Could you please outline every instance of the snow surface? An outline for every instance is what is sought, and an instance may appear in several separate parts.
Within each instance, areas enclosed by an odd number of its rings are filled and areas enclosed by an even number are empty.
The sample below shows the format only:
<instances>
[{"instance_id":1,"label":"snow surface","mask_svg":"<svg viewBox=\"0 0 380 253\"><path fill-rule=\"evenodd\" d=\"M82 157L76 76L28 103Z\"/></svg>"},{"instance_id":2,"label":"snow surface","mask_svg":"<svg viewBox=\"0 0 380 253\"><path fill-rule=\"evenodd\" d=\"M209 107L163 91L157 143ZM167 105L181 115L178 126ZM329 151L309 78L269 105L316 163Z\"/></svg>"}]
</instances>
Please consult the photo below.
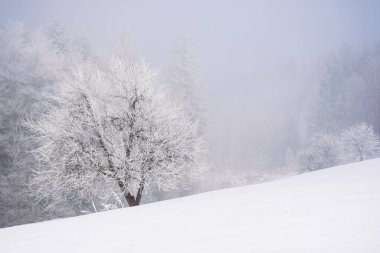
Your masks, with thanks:
<instances>
[{"instance_id":1,"label":"snow surface","mask_svg":"<svg viewBox=\"0 0 380 253\"><path fill-rule=\"evenodd\" d=\"M206 193L178 199L100 213L33 224L0 229L0 253L17 252L66 252L78 252L85 253L106 252L113 253L118 252L161 253L202 252L208 253L219 252L251 252L312 253L317 252L346 253L355 252L359 253L380 252L380 158L363 162L341 166L295 176L273 182Z\"/></svg>"}]
</instances>

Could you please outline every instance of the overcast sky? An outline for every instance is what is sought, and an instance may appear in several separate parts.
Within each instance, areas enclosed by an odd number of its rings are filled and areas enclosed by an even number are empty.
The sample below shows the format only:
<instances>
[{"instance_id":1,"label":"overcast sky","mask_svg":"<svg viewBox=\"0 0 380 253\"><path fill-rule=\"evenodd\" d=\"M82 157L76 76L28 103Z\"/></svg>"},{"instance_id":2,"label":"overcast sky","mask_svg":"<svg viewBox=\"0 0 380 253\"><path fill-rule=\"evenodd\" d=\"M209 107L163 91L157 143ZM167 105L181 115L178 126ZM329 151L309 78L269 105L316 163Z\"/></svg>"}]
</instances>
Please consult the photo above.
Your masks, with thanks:
<instances>
[{"instance_id":1,"label":"overcast sky","mask_svg":"<svg viewBox=\"0 0 380 253\"><path fill-rule=\"evenodd\" d=\"M221 64L229 64L233 61L249 64L266 59L267 64L295 59L308 59L338 46L343 43L358 44L365 44L380 38L380 1L335 1L329 0L311 1L257 1L237 0L231 1L213 0L159 0L56 0L0 0L0 20L19 20L32 25L43 25L57 20L72 32L82 35L98 46L109 47L127 26L137 37L144 53L154 61L160 62L175 39L182 34L188 36L200 53L208 62L212 60Z\"/></svg>"},{"instance_id":2,"label":"overcast sky","mask_svg":"<svg viewBox=\"0 0 380 253\"><path fill-rule=\"evenodd\" d=\"M344 44L354 47L372 46L375 42L380 41L380 1L351 0L353 1L313 0L294 1L202 0L107 0L0 0L0 21L23 21L27 26L34 27L58 21L72 34L86 38L97 49L103 52L114 44L122 32L127 28L134 34L138 41L141 53L151 62L157 66L166 65L171 47L181 34L187 36L200 56L204 81L209 88L209 112L210 124L214 131L214 146L220 147L233 140L238 147L235 152L243 152L248 164L252 163L252 154L257 151L249 148L252 143L267 143L266 136L271 134L268 129L276 128L283 109L289 104L288 100L296 99L297 95L293 97L290 92L294 88L294 83L307 81L308 70L316 63Z\"/></svg>"}]
</instances>

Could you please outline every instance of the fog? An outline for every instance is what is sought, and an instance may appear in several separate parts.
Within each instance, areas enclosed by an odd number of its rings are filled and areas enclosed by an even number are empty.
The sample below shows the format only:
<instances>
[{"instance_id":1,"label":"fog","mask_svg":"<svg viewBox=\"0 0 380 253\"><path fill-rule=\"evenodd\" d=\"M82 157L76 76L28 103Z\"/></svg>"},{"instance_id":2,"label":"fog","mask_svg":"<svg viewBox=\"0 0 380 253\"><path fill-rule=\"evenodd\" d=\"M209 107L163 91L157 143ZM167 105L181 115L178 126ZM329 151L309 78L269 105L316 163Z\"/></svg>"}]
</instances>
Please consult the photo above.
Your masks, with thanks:
<instances>
[{"instance_id":1,"label":"fog","mask_svg":"<svg viewBox=\"0 0 380 253\"><path fill-rule=\"evenodd\" d=\"M168 62L171 48L180 36L186 36L199 56L202 81L206 88L207 118L207 130L211 157L216 167L225 167L229 169L268 170L281 166L286 148L295 148L302 140L307 131L302 123L307 116L308 108L320 81L324 63L328 56L345 45L356 48L369 47L380 40L380 1L374 1L192 1L152 1L112 0L56 1L0 0L0 22L19 20L29 27L45 26L58 21L70 34L87 39L98 54L106 54L125 30L129 30L136 38L139 51L149 62L158 67L164 72Z\"/></svg>"}]
</instances>

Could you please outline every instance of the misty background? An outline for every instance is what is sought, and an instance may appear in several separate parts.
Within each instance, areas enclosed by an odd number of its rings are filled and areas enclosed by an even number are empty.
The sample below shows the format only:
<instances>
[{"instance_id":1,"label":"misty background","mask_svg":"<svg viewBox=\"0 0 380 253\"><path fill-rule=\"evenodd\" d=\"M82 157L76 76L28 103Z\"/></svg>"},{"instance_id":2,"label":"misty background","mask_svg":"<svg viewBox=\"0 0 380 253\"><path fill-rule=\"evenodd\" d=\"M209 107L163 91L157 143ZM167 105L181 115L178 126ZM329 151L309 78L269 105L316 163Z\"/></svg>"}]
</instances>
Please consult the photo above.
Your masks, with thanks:
<instances>
[{"instance_id":1,"label":"misty background","mask_svg":"<svg viewBox=\"0 0 380 253\"><path fill-rule=\"evenodd\" d=\"M320 86L329 76L326 66L335 56L338 68L346 56L351 59L362 58L356 56L368 51L369 59L379 59L380 23L380 1L219 1L178 1L170 0L154 1L110 0L56 1L0 0L0 24L19 21L28 29L42 29L58 22L71 37L83 38L100 58L107 55L116 45L121 35L127 31L132 35L139 52L147 61L159 69L163 83L169 68L172 49L181 36L186 37L197 55L201 81L205 91L205 108L206 134L212 171L227 171L233 174L249 173L253 175L280 174L281 169L288 163L290 153L296 153L308 140L308 136L321 130L331 132L327 127L316 126L316 116L320 102ZM380 126L363 116L359 121L366 120L378 131ZM352 119L338 131L356 122Z\"/></svg>"},{"instance_id":2,"label":"misty background","mask_svg":"<svg viewBox=\"0 0 380 253\"><path fill-rule=\"evenodd\" d=\"M171 48L180 36L186 36L198 55L202 81L207 89L207 119L211 154L217 165L221 166L228 162L228 167L236 169L270 169L280 165L285 146L294 147L297 143L293 136L287 136L295 129L284 129L290 116L299 121L306 109L308 96L312 96L319 79L323 61L330 54L344 45L357 48L369 46L380 40L380 1L185 1L131 1L125 0L97 1L50 1L44 0L31 1L23 0L9 1L1 0L0 21L5 22L17 20L22 22L28 27L40 27L56 22L60 23L68 33L85 38L97 53L104 54L114 45L122 33L127 30L135 37L139 51L148 61L162 69L167 65Z\"/></svg>"}]
</instances>

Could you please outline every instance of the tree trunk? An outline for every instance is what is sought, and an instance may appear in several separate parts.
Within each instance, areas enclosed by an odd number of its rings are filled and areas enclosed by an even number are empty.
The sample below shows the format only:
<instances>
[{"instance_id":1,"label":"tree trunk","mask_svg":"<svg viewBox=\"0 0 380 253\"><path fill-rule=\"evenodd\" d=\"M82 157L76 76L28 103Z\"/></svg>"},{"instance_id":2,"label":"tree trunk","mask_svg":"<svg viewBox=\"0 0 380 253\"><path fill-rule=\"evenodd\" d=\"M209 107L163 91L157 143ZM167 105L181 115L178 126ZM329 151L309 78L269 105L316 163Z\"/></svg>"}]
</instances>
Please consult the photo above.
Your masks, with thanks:
<instances>
[{"instance_id":1,"label":"tree trunk","mask_svg":"<svg viewBox=\"0 0 380 253\"><path fill-rule=\"evenodd\" d=\"M130 207L134 206L138 206L140 203L142 195L143 189L143 187L141 186L137 193L137 195L135 198L134 196L129 193L131 192L126 191L126 187L125 186L121 180L118 180L118 184L120 188L124 194L125 199L126 199L128 204Z\"/></svg>"},{"instance_id":2,"label":"tree trunk","mask_svg":"<svg viewBox=\"0 0 380 253\"><path fill-rule=\"evenodd\" d=\"M133 196L129 193L128 193L124 195L127 201L129 206L131 207L133 206L137 206L139 205L141 200L142 194L139 192L141 192L139 189L137 196L135 197Z\"/></svg>"}]
</instances>

